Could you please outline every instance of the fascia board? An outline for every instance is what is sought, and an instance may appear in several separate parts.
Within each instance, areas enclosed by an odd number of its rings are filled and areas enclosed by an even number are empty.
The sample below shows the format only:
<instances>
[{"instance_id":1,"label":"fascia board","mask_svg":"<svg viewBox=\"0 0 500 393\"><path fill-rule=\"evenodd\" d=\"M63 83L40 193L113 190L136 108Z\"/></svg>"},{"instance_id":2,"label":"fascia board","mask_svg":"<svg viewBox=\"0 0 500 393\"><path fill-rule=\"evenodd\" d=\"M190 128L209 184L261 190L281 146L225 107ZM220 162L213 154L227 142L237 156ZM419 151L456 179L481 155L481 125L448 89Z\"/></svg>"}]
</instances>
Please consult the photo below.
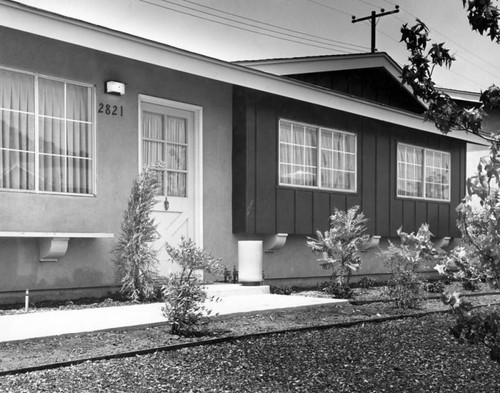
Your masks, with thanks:
<instances>
[{"instance_id":1,"label":"fascia board","mask_svg":"<svg viewBox=\"0 0 500 393\"><path fill-rule=\"evenodd\" d=\"M385 55L380 53L375 55L347 56L342 55L334 58L330 57L315 57L298 58L240 62L235 62L235 64L277 75L287 75L322 72L382 67L387 69L396 79L401 75L401 71L399 67L391 63Z\"/></svg>"},{"instance_id":2,"label":"fascia board","mask_svg":"<svg viewBox=\"0 0 500 393\"><path fill-rule=\"evenodd\" d=\"M481 102L480 100L481 94L476 92L464 91L460 90L456 90L445 88L438 87L438 90L440 90L449 95L452 99L474 103L476 104Z\"/></svg>"},{"instance_id":3,"label":"fascia board","mask_svg":"<svg viewBox=\"0 0 500 393\"><path fill-rule=\"evenodd\" d=\"M62 16L4 0L0 0L0 25L7 27L124 57L167 68L196 75L223 82L266 92L339 110L435 134L441 134L432 123L424 121L422 116L327 90L267 73L193 53L155 42ZM473 143L482 143L482 139L474 135L454 131L449 137Z\"/></svg>"}]
</instances>

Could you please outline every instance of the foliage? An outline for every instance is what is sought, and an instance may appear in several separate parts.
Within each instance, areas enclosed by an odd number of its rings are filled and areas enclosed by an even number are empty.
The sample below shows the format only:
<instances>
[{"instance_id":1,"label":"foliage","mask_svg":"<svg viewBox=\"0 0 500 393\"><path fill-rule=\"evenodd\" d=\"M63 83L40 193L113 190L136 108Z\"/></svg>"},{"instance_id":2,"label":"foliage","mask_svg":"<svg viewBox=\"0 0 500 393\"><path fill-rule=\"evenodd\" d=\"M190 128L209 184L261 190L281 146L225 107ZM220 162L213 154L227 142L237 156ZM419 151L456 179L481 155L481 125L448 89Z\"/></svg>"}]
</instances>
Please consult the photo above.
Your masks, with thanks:
<instances>
[{"instance_id":1,"label":"foliage","mask_svg":"<svg viewBox=\"0 0 500 393\"><path fill-rule=\"evenodd\" d=\"M296 288L292 286L271 286L270 289L271 294L284 295L290 295L295 292L296 292Z\"/></svg>"},{"instance_id":2,"label":"foliage","mask_svg":"<svg viewBox=\"0 0 500 393\"><path fill-rule=\"evenodd\" d=\"M483 280L500 289L500 207L498 190L475 203L473 198L468 195L457 208L458 215L457 224L462 234L462 245L452 250L435 268L440 274L447 275L465 282L478 282Z\"/></svg>"},{"instance_id":3,"label":"foliage","mask_svg":"<svg viewBox=\"0 0 500 393\"><path fill-rule=\"evenodd\" d=\"M157 277L157 267L158 261L156 252L150 244L158 238L155 222L151 215L154 206L157 186L157 177L152 169L145 169L134 181L129 198L127 210L124 212L121 227L121 234L117 244L113 250L118 279L121 285L120 293L127 298L136 301L148 300L155 297L155 281Z\"/></svg>"},{"instance_id":4,"label":"foliage","mask_svg":"<svg viewBox=\"0 0 500 393\"><path fill-rule=\"evenodd\" d=\"M425 286L425 290L430 293L443 293L445 289L445 283L441 280L435 280L437 281L432 281L428 282Z\"/></svg>"},{"instance_id":5,"label":"foliage","mask_svg":"<svg viewBox=\"0 0 500 393\"><path fill-rule=\"evenodd\" d=\"M489 36L491 40L500 43L500 29L498 21L500 14L500 10L495 6L493 4L491 0L462 0L464 8L467 6L467 10L469 22L473 30L478 31L482 36L484 32Z\"/></svg>"},{"instance_id":6,"label":"foliage","mask_svg":"<svg viewBox=\"0 0 500 393\"><path fill-rule=\"evenodd\" d=\"M388 283L387 292L390 299L395 303L396 307L405 309L410 308L415 308L419 306L424 295L424 283L418 273L422 268L436 260L440 257L441 252L435 248L430 239L432 235L427 224L422 224L418 230L416 235L413 233L409 234L402 232L402 228L398 229L397 233L400 238L400 245L396 245L389 241L389 245L388 249L382 252L386 264L390 269L392 276Z\"/></svg>"},{"instance_id":7,"label":"foliage","mask_svg":"<svg viewBox=\"0 0 500 393\"><path fill-rule=\"evenodd\" d=\"M463 301L458 293L443 293L442 298L442 302L450 306L457 319L455 325L450 329L450 333L461 343L484 344L490 349L490 355L492 359L500 362L500 328L500 313L496 311L484 310L473 310L473 306L470 302Z\"/></svg>"},{"instance_id":8,"label":"foliage","mask_svg":"<svg viewBox=\"0 0 500 393\"><path fill-rule=\"evenodd\" d=\"M463 108L457 105L450 96L437 88L432 80L433 71L436 66L450 68L455 58L451 55L449 50L444 47L444 43L437 44L433 43L427 51L429 30L423 22L417 19L417 24L411 27L404 23L401 29L401 38L410 53L409 60L410 64L403 66L402 81L411 87L415 95L429 105L426 114L426 119L434 122L437 128L445 134L454 129L469 131L477 134L480 130L483 117L485 104L479 107ZM490 96L494 99L498 96L497 87L493 85L483 95L482 99L486 101Z\"/></svg>"},{"instance_id":9,"label":"foliage","mask_svg":"<svg viewBox=\"0 0 500 393\"><path fill-rule=\"evenodd\" d=\"M346 211L335 209L333 214L330 218L330 229L323 234L319 231L316 232L317 238L307 237L307 245L316 253L321 253L320 264L324 269L332 270L331 280L337 282L342 285L348 284L351 272L356 270L360 267L361 259L358 254L362 246L368 239L368 235L365 235L367 220L362 212L358 212L360 206L354 206Z\"/></svg>"},{"instance_id":10,"label":"foliage","mask_svg":"<svg viewBox=\"0 0 500 393\"><path fill-rule=\"evenodd\" d=\"M200 248L190 239L182 239L178 249L176 249L167 243L166 248L173 262L180 265L182 271L170 275L163 289L163 297L165 304L162 310L164 314L168 319L171 324L171 332L174 334L192 334L195 328L204 318L204 316L210 314L210 310L206 308L204 304L207 299L207 293L200 284L202 283L197 273L201 271L213 274L223 274L223 268L219 259L215 259L206 251Z\"/></svg>"},{"instance_id":11,"label":"foliage","mask_svg":"<svg viewBox=\"0 0 500 393\"><path fill-rule=\"evenodd\" d=\"M360 288L367 289L374 287L377 285L377 282L374 280L368 277L364 276L358 281L352 285L352 286Z\"/></svg>"},{"instance_id":12,"label":"foliage","mask_svg":"<svg viewBox=\"0 0 500 393\"><path fill-rule=\"evenodd\" d=\"M462 288L466 291L473 291L471 292L477 291L480 289L480 285L479 287L480 282L478 281L464 281L462 284Z\"/></svg>"},{"instance_id":13,"label":"foliage","mask_svg":"<svg viewBox=\"0 0 500 393\"><path fill-rule=\"evenodd\" d=\"M342 299L348 299L352 298L354 293L351 287L348 285L331 280L319 285L319 289L324 292L334 296L334 297Z\"/></svg>"}]
</instances>

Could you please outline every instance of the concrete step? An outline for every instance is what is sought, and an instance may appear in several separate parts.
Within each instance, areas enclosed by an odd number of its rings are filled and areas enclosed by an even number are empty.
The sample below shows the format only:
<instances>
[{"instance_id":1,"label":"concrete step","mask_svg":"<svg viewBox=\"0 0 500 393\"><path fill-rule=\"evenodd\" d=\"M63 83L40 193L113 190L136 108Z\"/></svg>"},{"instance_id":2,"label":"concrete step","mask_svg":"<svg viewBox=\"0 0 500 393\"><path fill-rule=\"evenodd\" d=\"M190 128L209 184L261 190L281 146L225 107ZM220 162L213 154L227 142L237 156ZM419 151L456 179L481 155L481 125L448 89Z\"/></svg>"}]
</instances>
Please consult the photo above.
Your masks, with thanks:
<instances>
[{"instance_id":1,"label":"concrete step","mask_svg":"<svg viewBox=\"0 0 500 393\"><path fill-rule=\"evenodd\" d=\"M240 284L234 284L225 283L221 284L209 284L204 287L209 297L215 296L216 297L224 298L236 296L242 296L257 295L270 294L270 288L268 285L254 286L244 286Z\"/></svg>"}]
</instances>

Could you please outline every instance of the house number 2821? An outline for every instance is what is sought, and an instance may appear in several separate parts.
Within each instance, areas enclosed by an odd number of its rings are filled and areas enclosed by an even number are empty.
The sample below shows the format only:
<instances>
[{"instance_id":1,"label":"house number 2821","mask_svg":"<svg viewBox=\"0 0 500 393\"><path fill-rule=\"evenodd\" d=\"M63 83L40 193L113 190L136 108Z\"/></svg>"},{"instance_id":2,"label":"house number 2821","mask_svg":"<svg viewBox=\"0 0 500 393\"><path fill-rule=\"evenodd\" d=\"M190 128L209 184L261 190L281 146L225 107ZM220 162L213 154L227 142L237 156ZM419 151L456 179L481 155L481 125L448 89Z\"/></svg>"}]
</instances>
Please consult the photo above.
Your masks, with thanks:
<instances>
[{"instance_id":1,"label":"house number 2821","mask_svg":"<svg viewBox=\"0 0 500 393\"><path fill-rule=\"evenodd\" d=\"M98 113L107 115L112 116L123 116L123 106L112 105L101 103L99 103Z\"/></svg>"}]
</instances>

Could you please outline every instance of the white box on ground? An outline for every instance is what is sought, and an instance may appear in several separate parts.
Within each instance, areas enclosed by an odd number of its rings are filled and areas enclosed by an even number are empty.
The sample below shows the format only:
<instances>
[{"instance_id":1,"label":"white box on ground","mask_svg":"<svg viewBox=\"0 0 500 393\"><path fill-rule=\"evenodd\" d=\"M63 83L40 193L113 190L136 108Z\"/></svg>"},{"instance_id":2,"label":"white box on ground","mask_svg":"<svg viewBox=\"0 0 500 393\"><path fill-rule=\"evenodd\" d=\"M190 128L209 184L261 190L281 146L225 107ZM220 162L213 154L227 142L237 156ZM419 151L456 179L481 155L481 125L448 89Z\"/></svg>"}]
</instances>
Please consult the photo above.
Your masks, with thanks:
<instances>
[{"instance_id":1,"label":"white box on ground","mask_svg":"<svg viewBox=\"0 0 500 393\"><path fill-rule=\"evenodd\" d=\"M261 240L260 240L246 240L242 241L238 241L238 276L239 282L243 285L260 285L263 279L262 274L263 243Z\"/></svg>"}]
</instances>

